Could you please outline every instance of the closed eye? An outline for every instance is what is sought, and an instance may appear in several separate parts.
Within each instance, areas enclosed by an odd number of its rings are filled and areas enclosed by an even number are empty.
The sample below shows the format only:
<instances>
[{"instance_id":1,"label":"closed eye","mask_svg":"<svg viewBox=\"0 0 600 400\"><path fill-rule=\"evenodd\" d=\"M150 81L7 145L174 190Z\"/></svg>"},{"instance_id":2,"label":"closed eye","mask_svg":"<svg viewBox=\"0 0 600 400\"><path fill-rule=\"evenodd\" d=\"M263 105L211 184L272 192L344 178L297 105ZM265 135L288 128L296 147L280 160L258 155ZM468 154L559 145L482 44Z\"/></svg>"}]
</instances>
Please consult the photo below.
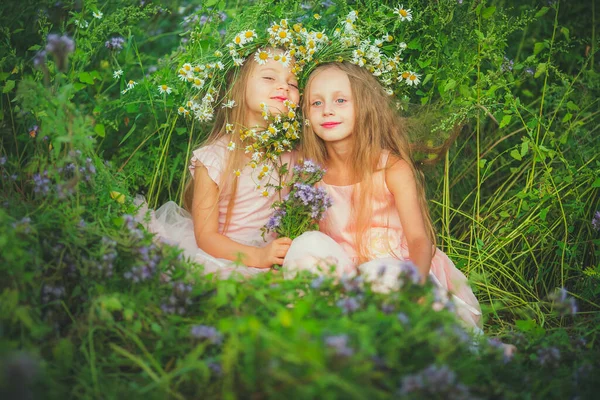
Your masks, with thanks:
<instances>
[{"instance_id":1,"label":"closed eye","mask_svg":"<svg viewBox=\"0 0 600 400\"><path fill-rule=\"evenodd\" d=\"M297 83L289 83L289 85L297 89L299 89L299 87Z\"/></svg>"},{"instance_id":2,"label":"closed eye","mask_svg":"<svg viewBox=\"0 0 600 400\"><path fill-rule=\"evenodd\" d=\"M274 78L272 77L266 76L264 77L263 78L263 79L270 80L274 80Z\"/></svg>"}]
</instances>

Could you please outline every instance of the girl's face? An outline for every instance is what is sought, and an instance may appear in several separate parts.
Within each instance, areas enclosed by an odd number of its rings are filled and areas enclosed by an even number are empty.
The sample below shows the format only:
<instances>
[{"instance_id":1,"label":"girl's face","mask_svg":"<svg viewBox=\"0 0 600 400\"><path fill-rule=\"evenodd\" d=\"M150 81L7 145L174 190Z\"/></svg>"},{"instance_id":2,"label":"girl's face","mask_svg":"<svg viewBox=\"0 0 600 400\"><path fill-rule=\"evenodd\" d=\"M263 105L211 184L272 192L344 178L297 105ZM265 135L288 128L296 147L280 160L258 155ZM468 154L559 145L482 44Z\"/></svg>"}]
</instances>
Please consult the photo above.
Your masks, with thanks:
<instances>
[{"instance_id":1,"label":"girl's face","mask_svg":"<svg viewBox=\"0 0 600 400\"><path fill-rule=\"evenodd\" d=\"M265 103L272 114L278 114L282 112L288 112L283 101L288 100L298 104L299 100L299 92L297 79L291 71L293 64L291 60L287 67L280 62L269 58L265 64L258 64L253 59L245 61L255 63L246 85L246 98L248 121L246 121L248 126L263 125L265 124L262 114L261 103Z\"/></svg>"},{"instance_id":2,"label":"girl's face","mask_svg":"<svg viewBox=\"0 0 600 400\"><path fill-rule=\"evenodd\" d=\"M309 97L309 105L308 116L312 129L320 138L326 142L336 143L349 142L353 133L355 120L355 114L350 81L346 73L336 68L328 68L316 72L316 76L312 77L307 93Z\"/></svg>"}]
</instances>

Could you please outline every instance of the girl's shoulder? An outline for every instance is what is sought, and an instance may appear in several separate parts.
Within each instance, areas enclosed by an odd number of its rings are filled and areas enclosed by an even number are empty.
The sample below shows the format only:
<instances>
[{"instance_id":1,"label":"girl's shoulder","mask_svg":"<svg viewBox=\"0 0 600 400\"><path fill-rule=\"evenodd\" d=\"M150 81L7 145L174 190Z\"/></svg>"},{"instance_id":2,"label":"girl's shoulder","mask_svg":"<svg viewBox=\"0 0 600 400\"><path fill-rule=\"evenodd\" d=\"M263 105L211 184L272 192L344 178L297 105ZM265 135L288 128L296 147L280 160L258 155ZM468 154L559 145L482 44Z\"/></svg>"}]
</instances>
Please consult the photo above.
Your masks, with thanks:
<instances>
[{"instance_id":1,"label":"girl's shoulder","mask_svg":"<svg viewBox=\"0 0 600 400\"><path fill-rule=\"evenodd\" d=\"M389 191L393 193L399 191L403 191L410 187L416 187L416 182L413 170L410 163L400 157L393 154L389 154L385 166L385 181Z\"/></svg>"}]
</instances>

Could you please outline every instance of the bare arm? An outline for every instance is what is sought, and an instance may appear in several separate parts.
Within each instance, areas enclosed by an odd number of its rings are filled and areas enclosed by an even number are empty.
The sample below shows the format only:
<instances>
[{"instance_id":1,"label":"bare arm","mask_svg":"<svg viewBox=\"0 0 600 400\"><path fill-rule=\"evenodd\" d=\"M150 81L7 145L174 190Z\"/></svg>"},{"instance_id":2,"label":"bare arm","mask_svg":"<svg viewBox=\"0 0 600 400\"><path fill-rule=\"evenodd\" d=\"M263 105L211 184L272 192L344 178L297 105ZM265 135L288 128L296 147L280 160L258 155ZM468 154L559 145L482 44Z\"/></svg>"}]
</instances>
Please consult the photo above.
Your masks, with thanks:
<instances>
[{"instance_id":1,"label":"bare arm","mask_svg":"<svg viewBox=\"0 0 600 400\"><path fill-rule=\"evenodd\" d=\"M197 163L194 172L194 194L192 204L192 216L196 241L198 247L214 257L236 261L241 256L241 260L245 265L258 268L269 268L274 264L281 264L292 240L285 238L280 238L263 248L255 247L241 244L218 232L219 223L218 218L218 186L210 177L205 167Z\"/></svg>"},{"instance_id":2,"label":"bare arm","mask_svg":"<svg viewBox=\"0 0 600 400\"><path fill-rule=\"evenodd\" d=\"M433 252L432 245L427 233L423 216L419 204L416 180L412 171L408 163L403 160L389 160L394 164L386 170L386 183L395 200L395 204L399 214L401 224L407 241L410 259L417 266L422 278L422 282L426 280L430 270Z\"/></svg>"}]
</instances>

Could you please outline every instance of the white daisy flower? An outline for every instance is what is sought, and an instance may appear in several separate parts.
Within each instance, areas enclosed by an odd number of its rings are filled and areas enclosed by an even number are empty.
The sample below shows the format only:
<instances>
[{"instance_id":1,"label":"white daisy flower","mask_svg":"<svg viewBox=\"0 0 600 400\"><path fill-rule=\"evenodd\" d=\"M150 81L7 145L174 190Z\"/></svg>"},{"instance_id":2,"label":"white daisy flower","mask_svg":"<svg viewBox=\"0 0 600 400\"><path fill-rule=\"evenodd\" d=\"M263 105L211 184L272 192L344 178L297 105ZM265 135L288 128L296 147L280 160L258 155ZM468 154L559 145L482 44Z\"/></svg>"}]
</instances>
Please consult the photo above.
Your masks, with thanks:
<instances>
[{"instance_id":1,"label":"white daisy flower","mask_svg":"<svg viewBox=\"0 0 600 400\"><path fill-rule=\"evenodd\" d=\"M235 107L235 102L234 100L230 100L224 103L223 102L222 108L230 108L230 109Z\"/></svg>"},{"instance_id":2,"label":"white daisy flower","mask_svg":"<svg viewBox=\"0 0 600 400\"><path fill-rule=\"evenodd\" d=\"M394 13L398 15L400 20L403 21L409 21L409 23L412 19L412 11L409 9L405 9L402 5L398 6L400 7L394 8Z\"/></svg>"},{"instance_id":3,"label":"white daisy flower","mask_svg":"<svg viewBox=\"0 0 600 400\"><path fill-rule=\"evenodd\" d=\"M281 54L279 60L282 64L283 66L288 67L291 59L289 52L284 52L286 53Z\"/></svg>"},{"instance_id":4,"label":"white daisy flower","mask_svg":"<svg viewBox=\"0 0 600 400\"><path fill-rule=\"evenodd\" d=\"M122 93L123 95L127 93L128 91L128 89L125 89L121 91L121 95Z\"/></svg>"},{"instance_id":5,"label":"white daisy flower","mask_svg":"<svg viewBox=\"0 0 600 400\"><path fill-rule=\"evenodd\" d=\"M410 70L409 75L406 79L406 83L410 86L417 86L420 82L420 75L411 71Z\"/></svg>"},{"instance_id":6,"label":"white daisy flower","mask_svg":"<svg viewBox=\"0 0 600 400\"><path fill-rule=\"evenodd\" d=\"M235 149L236 145L233 141L230 141L228 145L227 144L227 148L229 151L233 151Z\"/></svg>"},{"instance_id":7,"label":"white daisy flower","mask_svg":"<svg viewBox=\"0 0 600 400\"><path fill-rule=\"evenodd\" d=\"M181 105L178 109L178 114L180 115L185 114L187 110L182 106Z\"/></svg>"},{"instance_id":8,"label":"white daisy flower","mask_svg":"<svg viewBox=\"0 0 600 400\"><path fill-rule=\"evenodd\" d=\"M203 86L205 82L202 79L198 78L194 78L193 84L192 86L197 89L201 89Z\"/></svg>"},{"instance_id":9,"label":"white daisy flower","mask_svg":"<svg viewBox=\"0 0 600 400\"><path fill-rule=\"evenodd\" d=\"M215 66L220 70L223 70L225 68L222 62L220 61L218 62L217 62Z\"/></svg>"},{"instance_id":10,"label":"white daisy flower","mask_svg":"<svg viewBox=\"0 0 600 400\"><path fill-rule=\"evenodd\" d=\"M236 177L240 177L241 173L242 172L238 169L237 169L233 171L233 173Z\"/></svg>"},{"instance_id":11,"label":"white daisy flower","mask_svg":"<svg viewBox=\"0 0 600 400\"><path fill-rule=\"evenodd\" d=\"M172 88L164 84L160 85L159 84L158 89L160 94L169 94L172 92Z\"/></svg>"},{"instance_id":12,"label":"white daisy flower","mask_svg":"<svg viewBox=\"0 0 600 400\"><path fill-rule=\"evenodd\" d=\"M266 50L261 48L262 49L257 50L254 57L256 62L257 62L261 65L265 65L271 56L270 50Z\"/></svg>"},{"instance_id":13,"label":"white daisy flower","mask_svg":"<svg viewBox=\"0 0 600 400\"><path fill-rule=\"evenodd\" d=\"M246 42L248 43L253 41L257 36L255 30L248 30L244 32L243 31L243 36Z\"/></svg>"},{"instance_id":14,"label":"white daisy flower","mask_svg":"<svg viewBox=\"0 0 600 400\"><path fill-rule=\"evenodd\" d=\"M103 15L104 14L100 11L96 11L92 13L93 17L98 19L102 19Z\"/></svg>"},{"instance_id":15,"label":"white daisy flower","mask_svg":"<svg viewBox=\"0 0 600 400\"><path fill-rule=\"evenodd\" d=\"M133 81L134 80L129 80L127 84L127 89L131 89L135 87L136 84L137 86L137 82Z\"/></svg>"},{"instance_id":16,"label":"white daisy flower","mask_svg":"<svg viewBox=\"0 0 600 400\"><path fill-rule=\"evenodd\" d=\"M229 123L227 124L226 125L226 132L233 133L234 129L234 128L233 124Z\"/></svg>"},{"instance_id":17,"label":"white daisy flower","mask_svg":"<svg viewBox=\"0 0 600 400\"><path fill-rule=\"evenodd\" d=\"M246 43L246 41L243 35L241 33L237 35L236 35L233 40L233 43L241 47Z\"/></svg>"},{"instance_id":18,"label":"white daisy flower","mask_svg":"<svg viewBox=\"0 0 600 400\"><path fill-rule=\"evenodd\" d=\"M120 68L119 70L114 71L113 74L113 78L116 79L117 79L122 76L123 72Z\"/></svg>"},{"instance_id":19,"label":"white daisy flower","mask_svg":"<svg viewBox=\"0 0 600 400\"><path fill-rule=\"evenodd\" d=\"M234 56L233 61L234 65L238 67L242 66L245 61L245 58L235 58Z\"/></svg>"}]
</instances>

